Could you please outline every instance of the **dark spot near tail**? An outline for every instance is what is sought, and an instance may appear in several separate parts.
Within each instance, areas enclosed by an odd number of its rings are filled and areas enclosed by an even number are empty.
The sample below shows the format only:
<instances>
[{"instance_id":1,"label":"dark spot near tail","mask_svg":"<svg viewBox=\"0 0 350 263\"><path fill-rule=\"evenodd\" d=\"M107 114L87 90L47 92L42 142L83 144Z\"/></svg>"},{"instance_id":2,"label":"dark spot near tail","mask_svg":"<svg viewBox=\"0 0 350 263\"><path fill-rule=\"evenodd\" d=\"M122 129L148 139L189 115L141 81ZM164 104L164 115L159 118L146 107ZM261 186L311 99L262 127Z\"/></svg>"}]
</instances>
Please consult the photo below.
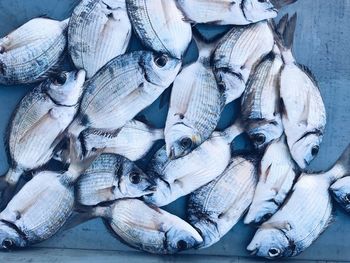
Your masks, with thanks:
<instances>
[{"instance_id":1,"label":"dark spot near tail","mask_svg":"<svg viewBox=\"0 0 350 263\"><path fill-rule=\"evenodd\" d=\"M81 125L85 126L89 126L88 125L90 122L89 118L86 114L82 114L80 118L80 121Z\"/></svg>"},{"instance_id":2,"label":"dark spot near tail","mask_svg":"<svg viewBox=\"0 0 350 263\"><path fill-rule=\"evenodd\" d=\"M6 73L6 66L1 60L0 62L0 74L5 75Z\"/></svg>"}]
</instances>

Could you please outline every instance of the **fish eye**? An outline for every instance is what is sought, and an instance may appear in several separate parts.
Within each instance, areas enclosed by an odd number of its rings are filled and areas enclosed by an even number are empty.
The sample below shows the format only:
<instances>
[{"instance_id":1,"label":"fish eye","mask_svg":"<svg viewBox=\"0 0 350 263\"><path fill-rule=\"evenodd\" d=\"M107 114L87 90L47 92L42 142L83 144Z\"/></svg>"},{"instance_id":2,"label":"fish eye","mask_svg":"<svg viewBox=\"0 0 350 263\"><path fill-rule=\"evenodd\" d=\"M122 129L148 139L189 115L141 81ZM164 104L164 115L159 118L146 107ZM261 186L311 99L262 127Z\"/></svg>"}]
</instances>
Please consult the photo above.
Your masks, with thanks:
<instances>
[{"instance_id":1,"label":"fish eye","mask_svg":"<svg viewBox=\"0 0 350 263\"><path fill-rule=\"evenodd\" d=\"M265 143L266 142L266 138L264 134L261 133L259 134L254 135L253 139L257 145L261 145Z\"/></svg>"},{"instance_id":2,"label":"fish eye","mask_svg":"<svg viewBox=\"0 0 350 263\"><path fill-rule=\"evenodd\" d=\"M319 146L317 145L313 147L312 148L311 153L314 158L319 152Z\"/></svg>"},{"instance_id":3,"label":"fish eye","mask_svg":"<svg viewBox=\"0 0 350 263\"><path fill-rule=\"evenodd\" d=\"M168 57L167 56L163 54L163 55L158 56L154 58L154 61L156 65L160 68L162 68L166 65L168 61Z\"/></svg>"},{"instance_id":4,"label":"fish eye","mask_svg":"<svg viewBox=\"0 0 350 263\"><path fill-rule=\"evenodd\" d=\"M96 147L92 147L91 150L92 152L96 152L97 150L97 148Z\"/></svg>"},{"instance_id":5,"label":"fish eye","mask_svg":"<svg viewBox=\"0 0 350 263\"><path fill-rule=\"evenodd\" d=\"M14 241L10 239L4 239L2 243L2 247L5 249L9 249L14 246Z\"/></svg>"},{"instance_id":6,"label":"fish eye","mask_svg":"<svg viewBox=\"0 0 350 263\"><path fill-rule=\"evenodd\" d=\"M272 217L272 213L267 213L269 214L265 214L262 218L261 221L265 222L266 221Z\"/></svg>"},{"instance_id":7,"label":"fish eye","mask_svg":"<svg viewBox=\"0 0 350 263\"><path fill-rule=\"evenodd\" d=\"M186 137L187 138L182 138L180 142L182 148L187 149L191 147L192 145L192 140L190 138Z\"/></svg>"},{"instance_id":8,"label":"fish eye","mask_svg":"<svg viewBox=\"0 0 350 263\"><path fill-rule=\"evenodd\" d=\"M280 255L280 250L276 248L272 248L270 249L269 249L268 253L271 258L272 258L276 257Z\"/></svg>"},{"instance_id":9,"label":"fish eye","mask_svg":"<svg viewBox=\"0 0 350 263\"><path fill-rule=\"evenodd\" d=\"M129 176L130 180L132 184L139 184L141 180L141 175L137 172L132 172Z\"/></svg>"},{"instance_id":10,"label":"fish eye","mask_svg":"<svg viewBox=\"0 0 350 263\"><path fill-rule=\"evenodd\" d=\"M179 240L177 243L177 249L182 250L188 249L187 248L187 242L183 240Z\"/></svg>"},{"instance_id":11,"label":"fish eye","mask_svg":"<svg viewBox=\"0 0 350 263\"><path fill-rule=\"evenodd\" d=\"M59 74L54 77L52 81L54 85L60 86L65 84L65 83L67 79L67 74L63 72Z\"/></svg>"},{"instance_id":12,"label":"fish eye","mask_svg":"<svg viewBox=\"0 0 350 263\"><path fill-rule=\"evenodd\" d=\"M350 203L350 194L346 194L344 199L346 203Z\"/></svg>"}]
</instances>

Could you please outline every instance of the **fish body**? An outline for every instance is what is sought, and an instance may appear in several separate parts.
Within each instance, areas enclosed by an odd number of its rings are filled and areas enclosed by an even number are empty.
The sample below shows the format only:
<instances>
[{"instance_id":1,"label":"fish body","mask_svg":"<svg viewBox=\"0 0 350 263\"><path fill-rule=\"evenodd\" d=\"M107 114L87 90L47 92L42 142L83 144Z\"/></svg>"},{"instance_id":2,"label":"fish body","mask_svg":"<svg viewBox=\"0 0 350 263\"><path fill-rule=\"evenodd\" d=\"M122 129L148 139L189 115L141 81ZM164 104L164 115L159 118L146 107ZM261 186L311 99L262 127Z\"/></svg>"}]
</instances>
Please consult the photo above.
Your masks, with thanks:
<instances>
[{"instance_id":1,"label":"fish body","mask_svg":"<svg viewBox=\"0 0 350 263\"><path fill-rule=\"evenodd\" d=\"M273 50L274 42L273 32L268 22L265 21L246 26L234 27L220 40L216 49L213 55L213 69L218 83L220 83L225 89L226 104L240 97L244 91L250 74L254 67L268 54Z\"/></svg>"},{"instance_id":2,"label":"fish body","mask_svg":"<svg viewBox=\"0 0 350 263\"><path fill-rule=\"evenodd\" d=\"M163 129L154 129L142 122L135 120L130 121L120 129L115 131L106 131L95 129L88 129L82 132L80 136L80 140L82 144L82 148L84 149L84 155L87 156L92 152L102 148L104 153L112 153L124 156L133 162L144 157L152 147L156 141L164 139Z\"/></svg>"},{"instance_id":3,"label":"fish body","mask_svg":"<svg viewBox=\"0 0 350 263\"><path fill-rule=\"evenodd\" d=\"M349 173L350 169L349 162L349 151L350 147L348 147L333 167L326 172L322 172L317 174L302 174L293 188L292 193L280 209L267 221L261 225L247 249L257 256L271 259L275 259L281 257L287 257L296 256L307 248L320 236L330 223L332 218L332 206L331 197L328 190L331 184Z\"/></svg>"},{"instance_id":4,"label":"fish body","mask_svg":"<svg viewBox=\"0 0 350 263\"><path fill-rule=\"evenodd\" d=\"M58 64L66 46L66 33L68 24L68 20L60 21L44 18L34 18L4 37L0 39L0 83L10 85L36 82L44 79L51 68Z\"/></svg>"},{"instance_id":5,"label":"fish body","mask_svg":"<svg viewBox=\"0 0 350 263\"><path fill-rule=\"evenodd\" d=\"M171 58L161 54L157 54L147 51L138 51L119 56L108 63L84 85L84 93L82 97L80 107L77 115L67 131L77 136L86 128L92 128L110 130L116 130L124 126L127 122L131 120L142 110L155 101L168 86L172 83L180 68L180 60Z\"/></svg>"},{"instance_id":6,"label":"fish body","mask_svg":"<svg viewBox=\"0 0 350 263\"><path fill-rule=\"evenodd\" d=\"M135 31L144 45L158 52L165 53L173 57L181 59L191 41L192 37L191 25L187 22L185 20L182 13L177 7L176 0L128 0L126 1L128 13Z\"/></svg>"},{"instance_id":7,"label":"fish body","mask_svg":"<svg viewBox=\"0 0 350 263\"><path fill-rule=\"evenodd\" d=\"M153 183L147 175L131 161L122 156L113 154L101 154L80 177L76 184L76 201L83 205L92 206L100 203L123 198L140 197L146 194L152 193Z\"/></svg>"},{"instance_id":8,"label":"fish body","mask_svg":"<svg viewBox=\"0 0 350 263\"><path fill-rule=\"evenodd\" d=\"M190 195L187 212L189 222L199 231L204 240L200 247L203 248L208 247L219 241L238 221L246 211L252 201L257 180L257 170L255 167L255 161L242 156L237 156L232 158L231 162L223 173L213 181L197 190Z\"/></svg>"},{"instance_id":9,"label":"fish body","mask_svg":"<svg viewBox=\"0 0 350 263\"><path fill-rule=\"evenodd\" d=\"M20 102L13 116L8 129L7 148L9 158L10 166L9 170L3 179L6 183L6 189L1 189L4 191L1 202L5 206L12 196L12 192L20 177L25 172L38 168L46 163L51 159L55 145L54 144L55 139L64 131L73 119L77 110L77 104L80 97L85 79L85 71L81 70L80 71L64 72L44 82L27 94Z\"/></svg>"},{"instance_id":10,"label":"fish body","mask_svg":"<svg viewBox=\"0 0 350 263\"><path fill-rule=\"evenodd\" d=\"M290 155L288 147L284 135L282 137L271 142L271 143L267 148L260 163L259 172L259 181L255 191L253 200L244 221L246 224L255 223L257 224L262 223L271 217L279 208L282 205L291 189L298 173L296 165Z\"/></svg>"},{"instance_id":11,"label":"fish body","mask_svg":"<svg viewBox=\"0 0 350 263\"><path fill-rule=\"evenodd\" d=\"M68 35L68 49L75 66L86 70L89 79L102 67L110 60L126 52L131 35L131 24L127 13L125 0L82 0L74 10L69 22Z\"/></svg>"},{"instance_id":12,"label":"fish body","mask_svg":"<svg viewBox=\"0 0 350 263\"><path fill-rule=\"evenodd\" d=\"M144 196L144 200L158 206L163 206L172 202L180 197L190 193L213 180L223 172L229 163L231 158L231 141L242 132L240 127L234 125L222 132L214 132L210 138L189 154L180 158L172 160L167 157L165 147L161 148L155 155L148 167L147 172L156 181L157 185L156 191L150 195Z\"/></svg>"},{"instance_id":13,"label":"fish body","mask_svg":"<svg viewBox=\"0 0 350 263\"><path fill-rule=\"evenodd\" d=\"M164 132L165 136L166 148L167 154L170 159L176 159L184 156L188 154L209 138L219 122L220 116L225 104L225 99L224 94L217 83L210 64L210 57L216 45L215 43L206 44L195 37L199 50L199 56L196 62L184 68L176 78L173 85L172 89L169 109Z\"/></svg>"},{"instance_id":14,"label":"fish body","mask_svg":"<svg viewBox=\"0 0 350 263\"><path fill-rule=\"evenodd\" d=\"M283 132L282 119L279 108L280 104L279 83L280 72L283 65L283 62L278 49L275 45L275 51L266 56L260 64L256 68L249 78L246 89L242 98L242 118L245 124L245 128L257 149L263 149L272 141L281 137Z\"/></svg>"},{"instance_id":15,"label":"fish body","mask_svg":"<svg viewBox=\"0 0 350 263\"><path fill-rule=\"evenodd\" d=\"M277 16L278 11L270 1L248 0L214 0L216 1L208 0L178 0L177 2L180 9L184 12L186 19L195 23L208 23L221 25L225 25L229 24L234 25L245 25L272 18Z\"/></svg>"},{"instance_id":16,"label":"fish body","mask_svg":"<svg viewBox=\"0 0 350 263\"><path fill-rule=\"evenodd\" d=\"M293 36L296 24L296 14L286 24L284 19L281 20L280 27L285 23L285 27L283 33L284 39L280 40L281 44L282 56L284 63L281 73L280 82L280 94L282 102L282 119L288 145L292 156L301 169L305 169L317 155L319 151L326 125L326 112L325 108L318 85L310 70L303 66L297 64L293 56L291 48L292 48Z\"/></svg>"}]
</instances>

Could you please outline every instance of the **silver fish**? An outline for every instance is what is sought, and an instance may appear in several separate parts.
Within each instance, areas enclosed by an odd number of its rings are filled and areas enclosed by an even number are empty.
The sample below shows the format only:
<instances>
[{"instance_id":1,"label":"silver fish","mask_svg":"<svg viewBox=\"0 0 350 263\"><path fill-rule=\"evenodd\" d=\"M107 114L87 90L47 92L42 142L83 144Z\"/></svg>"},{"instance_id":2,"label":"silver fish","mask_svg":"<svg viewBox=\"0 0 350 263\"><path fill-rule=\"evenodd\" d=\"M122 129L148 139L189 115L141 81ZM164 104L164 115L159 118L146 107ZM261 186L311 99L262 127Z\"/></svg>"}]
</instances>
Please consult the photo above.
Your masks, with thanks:
<instances>
[{"instance_id":1,"label":"silver fish","mask_svg":"<svg viewBox=\"0 0 350 263\"><path fill-rule=\"evenodd\" d=\"M284 66L281 72L280 83L280 92L282 103L282 119L285 133L287 137L287 142L292 156L300 168L304 169L318 154L326 125L326 111L317 82L310 71L304 66L299 65L295 60L292 53L292 46L297 17L296 14L288 21L288 16L284 17L279 24L277 30L281 38L276 40L280 44Z\"/></svg>"},{"instance_id":2,"label":"silver fish","mask_svg":"<svg viewBox=\"0 0 350 263\"><path fill-rule=\"evenodd\" d=\"M337 202L348 212L350 212L350 147L348 147L345 154L344 155L347 160L346 168L347 170L347 176L336 181L330 188L330 190Z\"/></svg>"},{"instance_id":3,"label":"silver fish","mask_svg":"<svg viewBox=\"0 0 350 263\"><path fill-rule=\"evenodd\" d=\"M291 157L286 142L285 136L282 137L273 141L268 145L260 164L259 169L259 180L254 194L254 198L244 221L247 224L254 223L258 224L263 222L270 218L279 208L282 205L291 189L296 178L299 174L298 169Z\"/></svg>"},{"instance_id":4,"label":"silver fish","mask_svg":"<svg viewBox=\"0 0 350 263\"><path fill-rule=\"evenodd\" d=\"M83 0L75 8L69 22L68 35L68 48L72 59L76 67L85 69L87 73L87 77L90 78L109 61L119 55L124 54L128 46L131 35L131 24L128 17L125 0Z\"/></svg>"},{"instance_id":5,"label":"silver fish","mask_svg":"<svg viewBox=\"0 0 350 263\"><path fill-rule=\"evenodd\" d=\"M29 246L47 239L54 235L61 228L73 211L74 205L74 183L79 176L91 163L96 156L92 156L82 161L78 158L77 153L73 148L73 142L72 145L71 157L72 161L67 172L62 173L47 171L40 172L19 191L0 214L0 238L1 250L11 249L16 248Z\"/></svg>"},{"instance_id":6,"label":"silver fish","mask_svg":"<svg viewBox=\"0 0 350 263\"><path fill-rule=\"evenodd\" d=\"M10 84L30 83L39 81L47 77L48 71L59 63L66 46L66 35L68 20L60 21L44 18L36 18L29 21L4 37L0 39L0 84Z\"/></svg>"},{"instance_id":7,"label":"silver fish","mask_svg":"<svg viewBox=\"0 0 350 263\"><path fill-rule=\"evenodd\" d=\"M214 74L211 68L210 61L211 54L217 43L205 44L199 37L195 37L196 42L199 50L199 56L196 62L182 69L181 73L177 76L174 82L171 94L170 105L164 130L167 154L170 159L176 159L184 156L188 154L209 138L219 122L220 116L225 104L225 100L224 93L217 84Z\"/></svg>"},{"instance_id":8,"label":"silver fish","mask_svg":"<svg viewBox=\"0 0 350 263\"><path fill-rule=\"evenodd\" d=\"M181 64L180 60L168 57L162 54L157 54L147 51L137 51L131 53L119 56L108 63L92 78L84 85L84 90L78 114L67 131L78 137L79 133L87 128L93 128L109 130L115 130L120 128L135 117L138 113L156 100L161 94L174 80L180 68Z\"/></svg>"},{"instance_id":9,"label":"silver fish","mask_svg":"<svg viewBox=\"0 0 350 263\"><path fill-rule=\"evenodd\" d=\"M196 247L203 241L201 237L195 229L183 220L178 217L156 207L148 205L137 199L124 199L118 200L107 206L90 208L82 214L72 217L67 226L70 228L90 219L97 217L101 217L105 219L105 224L112 234L124 243L134 248L151 253L160 254L173 254L178 252Z\"/></svg>"},{"instance_id":10,"label":"silver fish","mask_svg":"<svg viewBox=\"0 0 350 263\"><path fill-rule=\"evenodd\" d=\"M178 5L183 11L187 20L197 23L208 23L222 25L232 24L233 25L245 25L276 17L278 12L277 8L279 8L297 1L295 0L252 0L177 0Z\"/></svg>"},{"instance_id":11,"label":"silver fish","mask_svg":"<svg viewBox=\"0 0 350 263\"><path fill-rule=\"evenodd\" d=\"M265 21L247 26L233 27L219 42L213 56L213 69L218 83L225 89L226 104L240 97L244 91L250 74L255 65L256 65L268 54L272 51L274 44L274 38L273 31L268 22Z\"/></svg>"},{"instance_id":12,"label":"silver fish","mask_svg":"<svg viewBox=\"0 0 350 263\"><path fill-rule=\"evenodd\" d=\"M80 177L76 184L76 201L81 204L91 206L104 202L111 201L123 198L140 197L146 194L151 194L154 190L154 182L139 168L131 161L121 155L111 154L101 154Z\"/></svg>"},{"instance_id":13,"label":"silver fish","mask_svg":"<svg viewBox=\"0 0 350 263\"><path fill-rule=\"evenodd\" d=\"M132 161L138 160L144 157L152 147L156 141L164 139L164 134L163 129L155 129L142 122L133 119L120 129L115 131L110 132L96 129L88 129L82 132L80 136L80 140L84 151L84 156L89 156L90 153L102 148L104 153L112 153L124 156Z\"/></svg>"},{"instance_id":14,"label":"silver fish","mask_svg":"<svg viewBox=\"0 0 350 263\"><path fill-rule=\"evenodd\" d=\"M200 248L208 247L219 241L239 220L248 208L253 198L255 187L257 183L257 170L255 164L257 160L241 156L235 156L231 161L224 173L213 181L197 190L190 195L187 212L189 222L198 230L204 240Z\"/></svg>"},{"instance_id":15,"label":"silver fish","mask_svg":"<svg viewBox=\"0 0 350 263\"><path fill-rule=\"evenodd\" d=\"M54 141L67 127L73 119L77 110L77 104L83 89L82 89L85 79L85 71L81 71L63 72L54 77L44 82L34 89L22 99L14 113L8 129L8 138L6 143L10 167L6 175L1 178L2 182L0 188L0 192L2 192L1 203L2 207L7 204L12 195L16 185L20 177L24 172L38 168L48 162L52 156L55 145Z\"/></svg>"},{"instance_id":16,"label":"silver fish","mask_svg":"<svg viewBox=\"0 0 350 263\"><path fill-rule=\"evenodd\" d=\"M247 249L257 256L272 259L295 256L302 252L314 242L330 224L332 217L332 206L331 197L328 191L329 187L333 182L349 173L349 146L333 167L326 172L315 174L302 174L298 181L294 187L291 194L281 209L259 228Z\"/></svg>"},{"instance_id":17,"label":"silver fish","mask_svg":"<svg viewBox=\"0 0 350 263\"><path fill-rule=\"evenodd\" d=\"M152 203L158 206L163 206L168 204L182 196L186 195L203 186L213 180L223 172L229 163L231 158L231 143L235 137L242 133L242 128L238 122L222 132L214 132L210 138L193 151L187 155L178 159L172 160L167 157L165 147L161 148L155 155L148 168L147 174L153 177L157 184L157 188L155 192L143 197L147 202Z\"/></svg>"},{"instance_id":18,"label":"silver fish","mask_svg":"<svg viewBox=\"0 0 350 263\"><path fill-rule=\"evenodd\" d=\"M176 0L126 0L127 8L133 27L143 44L158 52L165 53L173 57L181 59L191 41L192 36L191 25L187 22L185 20L181 11L177 9Z\"/></svg>"},{"instance_id":19,"label":"silver fish","mask_svg":"<svg viewBox=\"0 0 350 263\"><path fill-rule=\"evenodd\" d=\"M248 81L246 89L242 98L241 106L242 112L242 119L245 124L245 128L256 149L263 149L272 141L281 137L283 132L282 118L281 116L279 107L280 103L279 84L280 72L283 65L282 59L279 53L278 47L275 45L273 52L266 56L262 62L255 69Z\"/></svg>"}]
</instances>

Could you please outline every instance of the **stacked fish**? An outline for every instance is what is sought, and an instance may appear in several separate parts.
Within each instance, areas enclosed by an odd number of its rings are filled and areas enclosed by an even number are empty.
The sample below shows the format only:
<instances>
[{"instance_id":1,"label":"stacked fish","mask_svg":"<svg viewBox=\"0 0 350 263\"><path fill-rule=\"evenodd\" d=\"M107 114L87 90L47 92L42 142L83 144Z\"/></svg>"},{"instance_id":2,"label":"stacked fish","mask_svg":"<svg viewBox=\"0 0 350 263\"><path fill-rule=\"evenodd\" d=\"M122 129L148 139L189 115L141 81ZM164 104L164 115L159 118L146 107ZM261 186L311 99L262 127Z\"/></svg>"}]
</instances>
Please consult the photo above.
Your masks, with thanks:
<instances>
[{"instance_id":1,"label":"stacked fish","mask_svg":"<svg viewBox=\"0 0 350 263\"><path fill-rule=\"evenodd\" d=\"M92 218L101 217L110 231L126 244L150 253L169 254L192 248L205 248L217 242L246 214L244 223L260 225L247 249L258 256L272 259L297 255L308 247L328 226L332 217L331 189L337 201L350 211L350 171L350 146L327 172L308 173L304 170L318 154L326 123L325 109L317 83L310 70L296 62L291 49L298 16L284 16L277 25L273 20L279 9L296 0L249 0L243 1L171 0L81 0L68 20L60 21L44 18L34 18L0 40L0 84L12 84L42 82L21 100L10 122L6 144L10 169L1 179L0 245L5 250L29 246L50 238L62 228L67 229ZM165 129L156 129L135 117L153 102L171 85L172 89ZM241 117L223 131L215 131L225 105L241 98ZM233 26L225 35L211 40L205 39L195 26L198 22ZM186 221L159 208L189 194ZM235 153L234 139L244 132L248 134L254 150L246 153ZM157 140L165 140L165 145L156 152L145 170L140 169L134 161L144 158ZM198 60L182 67L182 60L193 37L199 50ZM126 53L133 30L144 45L144 50ZM66 49L76 69L69 72L59 71ZM53 170L46 164L52 159L60 160L63 164L60 170ZM29 174L33 176L21 188L19 182Z\"/></svg>"}]
</instances>

